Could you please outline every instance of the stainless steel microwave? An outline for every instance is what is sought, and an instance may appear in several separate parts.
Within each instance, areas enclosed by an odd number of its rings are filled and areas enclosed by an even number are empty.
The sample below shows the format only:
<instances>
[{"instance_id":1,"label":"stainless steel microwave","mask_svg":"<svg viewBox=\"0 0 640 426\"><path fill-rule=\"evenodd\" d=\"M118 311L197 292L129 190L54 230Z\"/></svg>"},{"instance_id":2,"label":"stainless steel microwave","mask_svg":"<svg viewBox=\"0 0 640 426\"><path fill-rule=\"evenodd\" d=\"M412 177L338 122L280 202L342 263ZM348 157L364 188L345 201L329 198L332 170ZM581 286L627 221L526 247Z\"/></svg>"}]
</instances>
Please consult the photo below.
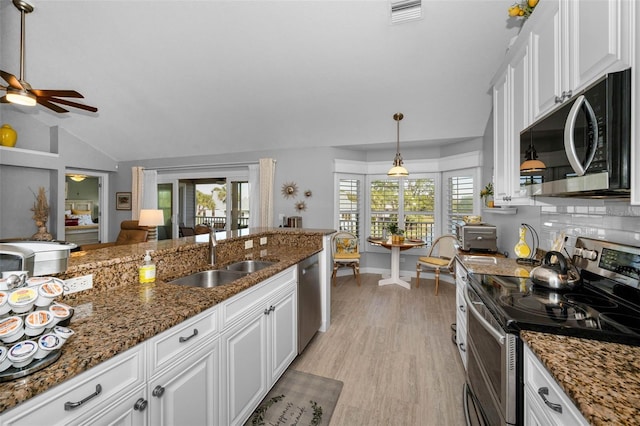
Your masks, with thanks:
<instances>
[{"instance_id":1,"label":"stainless steel microwave","mask_svg":"<svg viewBox=\"0 0 640 426\"><path fill-rule=\"evenodd\" d=\"M520 169L520 183L530 196L620 197L625 198L630 196L631 69L607 74L588 88L576 94L561 107L522 131L520 137L521 164Z\"/></svg>"}]
</instances>

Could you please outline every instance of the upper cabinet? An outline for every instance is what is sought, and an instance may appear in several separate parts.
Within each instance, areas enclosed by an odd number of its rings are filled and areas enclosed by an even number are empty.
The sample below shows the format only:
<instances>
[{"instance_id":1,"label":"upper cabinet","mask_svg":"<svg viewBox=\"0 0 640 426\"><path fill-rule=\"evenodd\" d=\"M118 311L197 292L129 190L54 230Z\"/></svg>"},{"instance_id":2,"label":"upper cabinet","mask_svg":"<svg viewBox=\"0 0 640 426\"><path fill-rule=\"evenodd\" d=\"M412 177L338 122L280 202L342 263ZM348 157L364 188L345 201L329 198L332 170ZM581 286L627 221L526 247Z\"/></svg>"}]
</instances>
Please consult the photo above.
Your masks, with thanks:
<instances>
[{"instance_id":1,"label":"upper cabinet","mask_svg":"<svg viewBox=\"0 0 640 426\"><path fill-rule=\"evenodd\" d=\"M632 66L636 19L635 14L636 6L631 0L596 0L584 1L562 0L546 0L540 2L510 49L493 82L494 122L494 172L495 204L500 205L530 205L534 202L520 188L519 165L524 159L520 149L520 132L537 120L558 107L578 91L587 87L606 73L623 70Z\"/></svg>"},{"instance_id":2,"label":"upper cabinet","mask_svg":"<svg viewBox=\"0 0 640 426\"><path fill-rule=\"evenodd\" d=\"M543 1L531 17L530 34L522 35L530 38L532 63L532 117L534 121L552 110L559 104L570 98L575 92L584 88L606 73L625 69L631 65L631 47L630 32L633 17L630 13L630 0L596 0L586 1L556 0Z\"/></svg>"}]
</instances>

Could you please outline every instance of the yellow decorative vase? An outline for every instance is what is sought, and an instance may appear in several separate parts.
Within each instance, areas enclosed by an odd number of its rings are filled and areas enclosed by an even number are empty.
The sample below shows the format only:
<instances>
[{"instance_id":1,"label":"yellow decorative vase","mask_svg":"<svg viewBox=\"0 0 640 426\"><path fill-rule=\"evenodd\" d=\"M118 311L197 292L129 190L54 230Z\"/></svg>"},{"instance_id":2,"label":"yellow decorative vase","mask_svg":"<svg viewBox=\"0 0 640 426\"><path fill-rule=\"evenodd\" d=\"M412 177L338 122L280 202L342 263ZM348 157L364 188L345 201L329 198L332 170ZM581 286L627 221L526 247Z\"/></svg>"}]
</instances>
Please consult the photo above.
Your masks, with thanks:
<instances>
[{"instance_id":1,"label":"yellow decorative vase","mask_svg":"<svg viewBox=\"0 0 640 426\"><path fill-rule=\"evenodd\" d=\"M17 132L8 124L4 124L0 129L0 145L10 147L14 147L17 141Z\"/></svg>"}]
</instances>

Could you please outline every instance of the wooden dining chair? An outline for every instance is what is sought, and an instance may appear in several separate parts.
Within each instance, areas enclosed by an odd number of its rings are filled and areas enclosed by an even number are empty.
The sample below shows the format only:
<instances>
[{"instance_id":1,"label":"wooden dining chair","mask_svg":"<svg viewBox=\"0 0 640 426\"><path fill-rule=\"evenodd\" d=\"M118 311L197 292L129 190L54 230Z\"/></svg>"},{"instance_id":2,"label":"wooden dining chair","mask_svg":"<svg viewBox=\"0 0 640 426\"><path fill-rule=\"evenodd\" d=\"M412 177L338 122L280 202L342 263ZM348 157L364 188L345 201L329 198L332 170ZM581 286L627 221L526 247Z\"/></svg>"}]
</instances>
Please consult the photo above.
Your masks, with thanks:
<instances>
[{"instance_id":1,"label":"wooden dining chair","mask_svg":"<svg viewBox=\"0 0 640 426\"><path fill-rule=\"evenodd\" d=\"M419 288L420 278L420 274L424 268L427 270L434 270L435 276L435 295L438 295L440 273L440 269L447 270L455 276L454 265L455 257L458 245L458 239L453 235L443 235L436 239L430 248L427 256L419 257L416 267L416 288Z\"/></svg>"},{"instance_id":2,"label":"wooden dining chair","mask_svg":"<svg viewBox=\"0 0 640 426\"><path fill-rule=\"evenodd\" d=\"M333 267L332 280L334 287L336 284L336 278L337 270L341 267L351 267L356 278L358 287L361 285L360 279L359 262L360 258L359 247L359 241L356 235L345 231L340 231L332 236L332 246Z\"/></svg>"}]
</instances>

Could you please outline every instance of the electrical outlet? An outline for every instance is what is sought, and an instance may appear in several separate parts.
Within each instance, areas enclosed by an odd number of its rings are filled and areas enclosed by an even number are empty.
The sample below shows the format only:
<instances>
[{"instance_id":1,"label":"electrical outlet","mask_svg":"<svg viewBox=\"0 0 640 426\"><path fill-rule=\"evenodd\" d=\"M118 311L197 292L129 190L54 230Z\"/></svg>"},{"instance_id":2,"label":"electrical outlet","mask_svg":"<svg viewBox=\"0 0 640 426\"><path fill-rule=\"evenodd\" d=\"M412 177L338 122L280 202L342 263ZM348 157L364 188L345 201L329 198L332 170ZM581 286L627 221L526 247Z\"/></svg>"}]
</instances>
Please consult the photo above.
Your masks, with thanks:
<instances>
[{"instance_id":1,"label":"electrical outlet","mask_svg":"<svg viewBox=\"0 0 640 426\"><path fill-rule=\"evenodd\" d=\"M246 240L245 243L245 249L249 249L253 248L253 240L249 239L251 240Z\"/></svg>"},{"instance_id":2,"label":"electrical outlet","mask_svg":"<svg viewBox=\"0 0 640 426\"><path fill-rule=\"evenodd\" d=\"M93 274L77 277L64 280L65 284L65 293L70 294L90 289L93 287Z\"/></svg>"},{"instance_id":3,"label":"electrical outlet","mask_svg":"<svg viewBox=\"0 0 640 426\"><path fill-rule=\"evenodd\" d=\"M267 256L267 250L261 250L260 252L260 256L263 257Z\"/></svg>"},{"instance_id":4,"label":"electrical outlet","mask_svg":"<svg viewBox=\"0 0 640 426\"><path fill-rule=\"evenodd\" d=\"M260 245L266 245L267 243L267 237L261 237L260 240Z\"/></svg>"}]
</instances>

